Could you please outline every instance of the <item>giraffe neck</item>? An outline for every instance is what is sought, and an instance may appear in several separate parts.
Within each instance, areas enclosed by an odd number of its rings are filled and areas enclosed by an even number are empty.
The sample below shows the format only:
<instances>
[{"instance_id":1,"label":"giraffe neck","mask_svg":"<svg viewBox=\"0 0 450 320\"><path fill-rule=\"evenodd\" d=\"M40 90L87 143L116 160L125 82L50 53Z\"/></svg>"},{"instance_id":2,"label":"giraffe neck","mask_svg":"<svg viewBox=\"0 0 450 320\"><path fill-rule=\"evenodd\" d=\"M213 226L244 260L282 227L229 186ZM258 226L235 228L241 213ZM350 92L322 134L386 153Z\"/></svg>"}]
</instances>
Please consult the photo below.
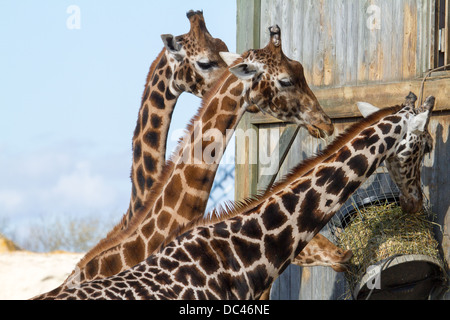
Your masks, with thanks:
<instances>
[{"instance_id":1,"label":"giraffe neck","mask_svg":"<svg viewBox=\"0 0 450 320\"><path fill-rule=\"evenodd\" d=\"M153 184L157 181L161 174L165 162L167 137L173 112L180 93L172 88L172 69L164 48L152 65L147 80L144 93L142 99L141 106L134 134L132 147L133 151L133 159L131 172L132 190L130 205L124 220L123 229L129 224L129 221L142 206L149 192L151 192Z\"/></svg>"},{"instance_id":2,"label":"giraffe neck","mask_svg":"<svg viewBox=\"0 0 450 320\"><path fill-rule=\"evenodd\" d=\"M307 169L301 166L297 168L270 192L261 199L256 200L245 209L237 210L224 219L220 218L210 224L201 224L176 238L161 250L134 267L107 279L108 287L101 280L82 284L80 288L75 290L66 290L58 297L63 299L85 295L90 298L100 295L112 299L148 298L185 299L204 299L208 298L225 299L244 299L259 298L268 287L282 272L308 243L323 227L354 192L394 150L404 133L403 127L398 130L399 125L388 127L377 123L384 111L369 119L370 127L356 131L339 139L348 141L342 145L333 144L321 155L309 162ZM129 286L119 294L114 286L124 288L125 283ZM401 107L389 109L391 115Z\"/></svg>"},{"instance_id":3,"label":"giraffe neck","mask_svg":"<svg viewBox=\"0 0 450 320\"><path fill-rule=\"evenodd\" d=\"M120 240L93 258L87 256L86 263L80 262L78 266L81 270L83 280L102 278L118 273L131 267L143 260L159 248L169 234L198 217L203 217L206 208L208 197L223 151L245 110L243 95L244 91L244 83L240 81L227 71L204 100L203 105L199 112L190 125L186 135L182 140L164 169L160 178L161 182L156 185L153 193L146 198L146 204L135 214L143 219L133 219L128 228L120 234ZM207 161L201 158L207 154L213 157L215 161ZM210 138L211 129L213 129L216 140Z\"/></svg>"},{"instance_id":4,"label":"giraffe neck","mask_svg":"<svg viewBox=\"0 0 450 320\"><path fill-rule=\"evenodd\" d=\"M359 133L335 153L325 152L325 157L311 167L307 174L301 175L304 168L300 167L287 177L285 181L274 187L273 191L262 200L252 205L253 209L235 216L223 222L212 225L208 233L211 238L228 231L231 242L230 246L239 258L233 263L241 266L242 275L240 280L247 284L242 294L235 290L236 298L243 299L258 298L264 291L284 270L310 241L326 224L355 191L374 173L376 169L394 150L404 131L394 132L395 126L386 133L382 133L383 129L372 126ZM221 245L214 247L213 251L220 250ZM205 229L196 230L205 234ZM334 151L332 145L328 151ZM239 230L239 234L232 231ZM398 110L399 107L390 111Z\"/></svg>"},{"instance_id":5,"label":"giraffe neck","mask_svg":"<svg viewBox=\"0 0 450 320\"><path fill-rule=\"evenodd\" d=\"M177 90L171 89L172 85L173 75L166 49L163 49L152 64L148 74L132 142L132 164L131 175L132 189L129 207L121 222L110 231L107 236L103 239L86 254L76 267L82 271L80 276L83 281L86 275L83 271L83 267L100 252L104 251L119 244L132 221L140 222L145 217L137 215L149 196L155 189L154 185L159 181L166 161L166 145L169 128L174 109L180 94Z\"/></svg>"}]
</instances>

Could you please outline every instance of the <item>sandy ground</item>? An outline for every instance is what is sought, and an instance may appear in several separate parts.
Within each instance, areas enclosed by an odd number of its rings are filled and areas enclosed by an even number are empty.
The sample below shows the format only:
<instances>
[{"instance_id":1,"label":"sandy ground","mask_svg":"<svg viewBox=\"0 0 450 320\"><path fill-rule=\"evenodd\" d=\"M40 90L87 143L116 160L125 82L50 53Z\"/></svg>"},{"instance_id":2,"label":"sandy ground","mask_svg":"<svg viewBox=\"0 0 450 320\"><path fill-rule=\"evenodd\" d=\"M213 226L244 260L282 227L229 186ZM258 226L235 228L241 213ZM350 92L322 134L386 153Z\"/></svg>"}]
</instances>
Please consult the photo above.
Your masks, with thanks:
<instances>
[{"instance_id":1,"label":"sandy ground","mask_svg":"<svg viewBox=\"0 0 450 320\"><path fill-rule=\"evenodd\" d=\"M0 253L0 300L23 300L31 298L35 295L49 291L60 285L72 271L77 263L84 254L62 253L50 253L42 254L23 251L12 251L14 252Z\"/></svg>"}]
</instances>

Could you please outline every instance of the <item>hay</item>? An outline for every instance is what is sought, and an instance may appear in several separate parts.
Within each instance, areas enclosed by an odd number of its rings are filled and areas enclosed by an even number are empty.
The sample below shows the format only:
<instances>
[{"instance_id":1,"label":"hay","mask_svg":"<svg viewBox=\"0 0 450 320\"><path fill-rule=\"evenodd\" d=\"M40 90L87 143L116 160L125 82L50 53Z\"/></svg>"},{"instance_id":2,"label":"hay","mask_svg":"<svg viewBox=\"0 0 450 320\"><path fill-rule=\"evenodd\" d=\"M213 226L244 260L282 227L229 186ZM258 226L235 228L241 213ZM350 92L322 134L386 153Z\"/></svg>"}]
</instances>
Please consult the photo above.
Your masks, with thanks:
<instances>
[{"instance_id":1,"label":"hay","mask_svg":"<svg viewBox=\"0 0 450 320\"><path fill-rule=\"evenodd\" d=\"M349 284L353 290L365 274L368 267L378 262L398 254L408 255L413 254L430 256L441 262L438 246L438 242L434 239L433 230L433 224L429 219L429 214L425 212L421 212L416 214L405 214L396 203L386 204L374 205L356 210L357 213L346 227L338 232L337 236L338 246L353 251L353 256L349 263L348 271L346 273L346 277Z\"/></svg>"}]
</instances>

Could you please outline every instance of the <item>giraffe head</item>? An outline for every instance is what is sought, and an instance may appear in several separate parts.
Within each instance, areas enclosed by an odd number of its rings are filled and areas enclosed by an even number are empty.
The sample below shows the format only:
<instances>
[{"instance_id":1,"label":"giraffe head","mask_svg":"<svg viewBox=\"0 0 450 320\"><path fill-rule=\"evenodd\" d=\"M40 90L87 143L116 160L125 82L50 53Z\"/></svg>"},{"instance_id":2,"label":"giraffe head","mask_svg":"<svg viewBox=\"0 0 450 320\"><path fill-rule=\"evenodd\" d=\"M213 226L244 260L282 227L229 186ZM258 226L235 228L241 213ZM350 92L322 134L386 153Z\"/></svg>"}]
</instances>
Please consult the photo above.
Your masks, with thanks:
<instances>
[{"instance_id":1,"label":"giraffe head","mask_svg":"<svg viewBox=\"0 0 450 320\"><path fill-rule=\"evenodd\" d=\"M386 159L386 166L390 175L400 190L400 204L404 212L409 213L419 212L423 204L423 200L421 182L421 165L424 155L432 151L433 140L427 129L429 119L435 103L435 98L431 96L427 98L424 104L416 109L414 105L417 98L412 92L406 99L405 107L400 110L398 114L387 118L392 123L381 124L381 128L390 128L395 133L400 133L402 136L400 142L394 146L393 151L389 153ZM406 125L406 129L402 130L400 123L401 121ZM369 108L375 109L377 108L369 105ZM385 141L390 144L386 137ZM361 112L368 114L369 112Z\"/></svg>"},{"instance_id":2,"label":"giraffe head","mask_svg":"<svg viewBox=\"0 0 450 320\"><path fill-rule=\"evenodd\" d=\"M328 266L337 272L343 272L347 269L345 264L352 258L353 254L351 250L344 250L338 247L320 233L317 233L301 252L294 258L293 263L302 267L323 266Z\"/></svg>"},{"instance_id":3,"label":"giraffe head","mask_svg":"<svg viewBox=\"0 0 450 320\"><path fill-rule=\"evenodd\" d=\"M324 137L333 133L334 127L330 119L323 111L316 97L308 86L304 74L303 66L297 61L291 60L284 55L281 44L281 34L279 26L273 26L269 28L271 39L265 48L257 50L249 50L241 56L229 53L220 54L230 67L230 71L238 77L250 82L245 97L247 104L253 108L255 106L264 113L267 113L281 120L294 122L298 125L306 127L310 134L316 137Z\"/></svg>"},{"instance_id":4,"label":"giraffe head","mask_svg":"<svg viewBox=\"0 0 450 320\"><path fill-rule=\"evenodd\" d=\"M218 52L229 51L226 45L221 39L213 38L207 29L202 11L191 11L186 14L191 24L189 33L175 37L169 33L161 36L169 57L169 63L172 68L172 74L170 75L173 79L172 89L178 92L186 92L191 93L201 98L213 85L222 74L227 66L220 56Z\"/></svg>"}]
</instances>

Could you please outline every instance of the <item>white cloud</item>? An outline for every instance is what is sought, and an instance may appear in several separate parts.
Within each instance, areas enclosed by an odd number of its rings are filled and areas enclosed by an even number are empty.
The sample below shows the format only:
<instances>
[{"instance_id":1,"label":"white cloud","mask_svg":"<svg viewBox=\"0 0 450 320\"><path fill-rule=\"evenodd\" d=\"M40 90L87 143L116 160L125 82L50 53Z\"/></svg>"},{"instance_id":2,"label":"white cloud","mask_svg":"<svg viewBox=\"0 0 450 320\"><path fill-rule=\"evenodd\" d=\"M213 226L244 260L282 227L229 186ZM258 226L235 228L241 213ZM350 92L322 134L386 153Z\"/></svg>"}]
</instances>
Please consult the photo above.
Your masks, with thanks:
<instances>
[{"instance_id":1,"label":"white cloud","mask_svg":"<svg viewBox=\"0 0 450 320\"><path fill-rule=\"evenodd\" d=\"M14 211L23 204L23 195L19 192L15 190L0 190L0 208L3 208L4 211L9 212Z\"/></svg>"},{"instance_id":2,"label":"white cloud","mask_svg":"<svg viewBox=\"0 0 450 320\"><path fill-rule=\"evenodd\" d=\"M106 152L93 155L91 146L85 148L81 151L72 145L65 148L48 145L44 148L26 152L12 152L7 148L7 153L0 155L0 218L5 215L13 223L17 221L42 215L53 214L67 214L86 215L90 214L107 215L122 215L126 210L131 192L131 185L129 177L129 153L122 153L118 152L113 154Z\"/></svg>"},{"instance_id":3,"label":"white cloud","mask_svg":"<svg viewBox=\"0 0 450 320\"><path fill-rule=\"evenodd\" d=\"M46 193L42 195L46 202L51 202L56 204L63 210L67 210L71 208L80 208L84 207L90 210L102 210L112 205L117 195L113 187L107 182L105 178L97 174L91 172L91 166L87 161L76 163L72 171L67 174L61 175L56 182Z\"/></svg>"}]
</instances>

